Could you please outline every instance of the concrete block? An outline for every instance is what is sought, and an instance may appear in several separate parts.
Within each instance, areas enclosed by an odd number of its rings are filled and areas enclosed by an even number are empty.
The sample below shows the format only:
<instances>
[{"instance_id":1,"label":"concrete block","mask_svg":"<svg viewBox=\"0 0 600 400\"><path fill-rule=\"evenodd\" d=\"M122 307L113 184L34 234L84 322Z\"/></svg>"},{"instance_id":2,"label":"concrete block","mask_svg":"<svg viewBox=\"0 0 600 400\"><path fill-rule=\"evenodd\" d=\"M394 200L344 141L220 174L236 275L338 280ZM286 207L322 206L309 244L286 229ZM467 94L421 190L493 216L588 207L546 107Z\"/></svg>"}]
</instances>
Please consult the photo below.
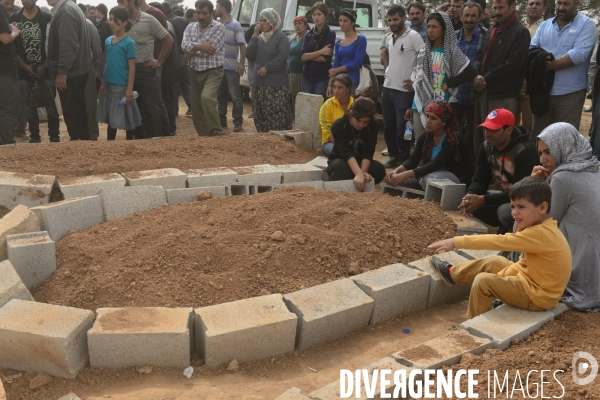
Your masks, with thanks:
<instances>
[{"instance_id":1,"label":"concrete block","mask_svg":"<svg viewBox=\"0 0 600 400\"><path fill-rule=\"evenodd\" d=\"M21 205L17 205L13 210L0 219L0 261L7 259L7 251L6 242L7 236L17 234L33 232L37 232L41 230L40 221L33 211L30 210L27 206Z\"/></svg>"},{"instance_id":2,"label":"concrete block","mask_svg":"<svg viewBox=\"0 0 600 400\"><path fill-rule=\"evenodd\" d=\"M203 356L208 367L215 367L235 359L239 362L248 361L269 357L289 352L293 352L296 334L297 316L287 309L280 294L257 297L195 309L195 347Z\"/></svg>"},{"instance_id":3,"label":"concrete block","mask_svg":"<svg viewBox=\"0 0 600 400\"><path fill-rule=\"evenodd\" d=\"M158 186L139 186L137 187L131 187L102 189L100 194L106 220L109 221L118 218L131 215L137 212L141 212L164 206L166 203L166 197L165 188Z\"/></svg>"},{"instance_id":4,"label":"concrete block","mask_svg":"<svg viewBox=\"0 0 600 400\"><path fill-rule=\"evenodd\" d=\"M34 301L33 298L17 272L9 260L5 260L0 263L0 308L13 299L18 299L30 301Z\"/></svg>"},{"instance_id":5,"label":"concrete block","mask_svg":"<svg viewBox=\"0 0 600 400\"><path fill-rule=\"evenodd\" d=\"M347 334L368 324L374 307L375 302L354 284L351 279L347 278L330 282L284 295L284 300L289 309L298 316L298 324L296 338L296 344L299 349L305 349L315 344L339 339Z\"/></svg>"},{"instance_id":6,"label":"concrete block","mask_svg":"<svg viewBox=\"0 0 600 400\"><path fill-rule=\"evenodd\" d=\"M295 129L296 130L278 131L271 131L268 133L273 134L294 142L294 144L300 147L307 149L312 150L312 134L311 132Z\"/></svg>"},{"instance_id":7,"label":"concrete block","mask_svg":"<svg viewBox=\"0 0 600 400\"><path fill-rule=\"evenodd\" d=\"M491 339L494 349L505 349L509 347L512 339L524 340L546 323L554 319L554 315L552 311L530 311L506 305L503 305L462 323L460 327L475 336Z\"/></svg>"},{"instance_id":8,"label":"concrete block","mask_svg":"<svg viewBox=\"0 0 600 400\"><path fill-rule=\"evenodd\" d=\"M445 211L444 213L451 218L457 226L457 236L479 234L488 234L488 228L476 218L464 216L460 212L456 211L455 212Z\"/></svg>"},{"instance_id":9,"label":"concrete block","mask_svg":"<svg viewBox=\"0 0 600 400\"><path fill-rule=\"evenodd\" d=\"M79 177L71 177L59 178L57 182L64 199L92 196L98 195L99 191L104 188L123 187L126 185L126 181L120 174L114 173L108 174Z\"/></svg>"},{"instance_id":10,"label":"concrete block","mask_svg":"<svg viewBox=\"0 0 600 400\"><path fill-rule=\"evenodd\" d=\"M402 314L427 308L427 304L430 281L430 276L422 273L415 269L409 268L402 264L394 264L351 277L356 285L376 302L369 323L373 325L380 323Z\"/></svg>"},{"instance_id":11,"label":"concrete block","mask_svg":"<svg viewBox=\"0 0 600 400\"><path fill-rule=\"evenodd\" d=\"M89 363L87 336L87 332L92 326L94 317L91 311L74 308L22 300L13 300L0 309L0 366L23 371L32 371L52 376L73 379Z\"/></svg>"},{"instance_id":12,"label":"concrete block","mask_svg":"<svg viewBox=\"0 0 600 400\"><path fill-rule=\"evenodd\" d=\"M156 307L140 308L128 307L126 308L98 308L97 313L97 318L92 328L87 334L90 358L90 367L95 368L119 368L150 365L160 367L168 367L185 368L190 365L190 354L192 343L193 321L193 308L170 308Z\"/></svg>"},{"instance_id":13,"label":"concrete block","mask_svg":"<svg viewBox=\"0 0 600 400\"><path fill-rule=\"evenodd\" d=\"M308 397L303 395L301 389L294 387L292 387L282 394L275 399L276 400L309 400L309 398Z\"/></svg>"},{"instance_id":14,"label":"concrete block","mask_svg":"<svg viewBox=\"0 0 600 400\"><path fill-rule=\"evenodd\" d=\"M402 365L419 369L439 369L445 365L449 366L460 363L462 355L469 353L477 355L484 353L486 350L492 347L492 342L488 339L474 336L463 330L457 330L440 337L438 337L413 347L393 354L392 357Z\"/></svg>"},{"instance_id":15,"label":"concrete block","mask_svg":"<svg viewBox=\"0 0 600 400\"><path fill-rule=\"evenodd\" d=\"M198 187L179 189L170 189L166 190L166 196L168 205L173 205L186 202L192 202L196 201L196 196L199 192L206 191L211 192L213 197L218 197L227 196L229 191L228 186L215 186L211 187Z\"/></svg>"},{"instance_id":16,"label":"concrete block","mask_svg":"<svg viewBox=\"0 0 600 400\"><path fill-rule=\"evenodd\" d=\"M324 190L329 191L342 191L349 192L360 193L356 188L353 180L343 180L339 181L332 181L324 182ZM365 192L371 192L375 190L375 185L373 180L372 180L366 184Z\"/></svg>"},{"instance_id":17,"label":"concrete block","mask_svg":"<svg viewBox=\"0 0 600 400\"><path fill-rule=\"evenodd\" d=\"M282 171L274 166L267 164L262 164L262 165L239 167L234 167L231 169L238 173L237 181L240 183L275 184L281 183Z\"/></svg>"},{"instance_id":18,"label":"concrete block","mask_svg":"<svg viewBox=\"0 0 600 400\"><path fill-rule=\"evenodd\" d=\"M56 269L56 261L55 242L50 237L46 231L40 232L30 233L8 236L7 243L8 257L14 268L27 288L30 289L46 280Z\"/></svg>"},{"instance_id":19,"label":"concrete block","mask_svg":"<svg viewBox=\"0 0 600 400\"><path fill-rule=\"evenodd\" d=\"M328 162L328 158L323 156L319 156L307 163L308 164L312 165L321 169L322 169L322 178L321 178L324 182L329 181L329 177L327 173Z\"/></svg>"},{"instance_id":20,"label":"concrete block","mask_svg":"<svg viewBox=\"0 0 600 400\"><path fill-rule=\"evenodd\" d=\"M387 194L393 196L398 196L411 199L413 198L420 199L424 198L425 192L418 189L400 186L389 185L381 182L380 186L383 194Z\"/></svg>"},{"instance_id":21,"label":"concrete block","mask_svg":"<svg viewBox=\"0 0 600 400\"><path fill-rule=\"evenodd\" d=\"M471 287L471 284L450 286L444 282L440 276L431 268L429 261L429 257L423 259L417 260L409 263L408 266L419 270L431 277L430 283L428 303L428 307L432 307L453 302L469 296ZM439 253L436 256L444 261L446 261L453 265L456 265L469 260L453 252Z\"/></svg>"},{"instance_id":22,"label":"concrete block","mask_svg":"<svg viewBox=\"0 0 600 400\"><path fill-rule=\"evenodd\" d=\"M312 187L321 190L325 189L324 188L324 183L321 179L317 181L299 182L293 183L289 183L276 185L277 188L283 187L306 186Z\"/></svg>"},{"instance_id":23,"label":"concrete block","mask_svg":"<svg viewBox=\"0 0 600 400\"><path fill-rule=\"evenodd\" d=\"M311 132L312 136L312 149L315 150L321 148L321 130L319 122L319 112L324 101L322 96L300 92L296 97L295 118L295 128L304 131Z\"/></svg>"},{"instance_id":24,"label":"concrete block","mask_svg":"<svg viewBox=\"0 0 600 400\"><path fill-rule=\"evenodd\" d=\"M35 207L31 209L38 217L40 221L41 229L47 231L51 239L56 241L66 235L70 230L75 231L80 231L99 224L105 221L101 198L97 195L88 197L74 198L52 203L46 205ZM111 190L121 190L119 189L108 189Z\"/></svg>"},{"instance_id":25,"label":"concrete block","mask_svg":"<svg viewBox=\"0 0 600 400\"><path fill-rule=\"evenodd\" d=\"M227 184L228 190L230 195L233 196L246 195L255 194L255 186L242 183L235 183L237 184L231 183L233 184Z\"/></svg>"},{"instance_id":26,"label":"concrete block","mask_svg":"<svg viewBox=\"0 0 600 400\"><path fill-rule=\"evenodd\" d=\"M228 183L233 183L237 181L238 174L234 171L228 168L207 168L203 169L192 169L183 171L187 174L188 188L201 187L210 187L222 185Z\"/></svg>"},{"instance_id":27,"label":"concrete block","mask_svg":"<svg viewBox=\"0 0 600 400\"><path fill-rule=\"evenodd\" d=\"M469 260L479 259L485 257L493 255L500 255L504 252L500 251L490 250L480 250L460 249L456 249L453 251Z\"/></svg>"},{"instance_id":28,"label":"concrete block","mask_svg":"<svg viewBox=\"0 0 600 400\"><path fill-rule=\"evenodd\" d=\"M187 174L176 168L164 168L162 169L128 172L122 174L126 181L128 186L161 186L165 189L170 189L185 188L187 183Z\"/></svg>"},{"instance_id":29,"label":"concrete block","mask_svg":"<svg viewBox=\"0 0 600 400\"><path fill-rule=\"evenodd\" d=\"M8 209L12 209L20 204L29 207L33 207L50 202L50 196L55 180L55 176L6 172L0 171L0 205L7 207Z\"/></svg>"},{"instance_id":30,"label":"concrete block","mask_svg":"<svg viewBox=\"0 0 600 400\"><path fill-rule=\"evenodd\" d=\"M546 310L552 312L552 313L555 318L559 315L566 311L570 310L570 308L566 305L562 303L558 303L560 304L556 307L548 310Z\"/></svg>"},{"instance_id":31,"label":"concrete block","mask_svg":"<svg viewBox=\"0 0 600 400\"><path fill-rule=\"evenodd\" d=\"M373 370L391 370L391 374L385 377L391 382L385 388L385 393L391 398L395 388L393 377L395 371L402 370L406 370L406 378L407 382L410 374L414 369L400 364L391 357L386 357L361 369L367 369L369 378L373 376ZM340 379L330 384L310 393L308 397L312 400L337 400L341 398L340 387ZM379 377L379 374L374 392L367 395L364 384L361 384L361 389L359 397L354 386L351 398L367 399L372 398L380 399L382 394ZM415 381L422 381L422 373L419 373L416 377ZM361 374L361 383L363 382Z\"/></svg>"},{"instance_id":32,"label":"concrete block","mask_svg":"<svg viewBox=\"0 0 600 400\"><path fill-rule=\"evenodd\" d=\"M282 184L291 183L313 181L317 181L321 180L322 176L322 169L312 165L308 164L289 164L287 165L278 165L275 167L279 169L283 172L281 182Z\"/></svg>"},{"instance_id":33,"label":"concrete block","mask_svg":"<svg viewBox=\"0 0 600 400\"><path fill-rule=\"evenodd\" d=\"M458 208L466 191L466 184L457 184L447 179L431 179L428 180L425 192L425 201L434 201L439 202L440 206L443 210L454 211Z\"/></svg>"}]
</instances>

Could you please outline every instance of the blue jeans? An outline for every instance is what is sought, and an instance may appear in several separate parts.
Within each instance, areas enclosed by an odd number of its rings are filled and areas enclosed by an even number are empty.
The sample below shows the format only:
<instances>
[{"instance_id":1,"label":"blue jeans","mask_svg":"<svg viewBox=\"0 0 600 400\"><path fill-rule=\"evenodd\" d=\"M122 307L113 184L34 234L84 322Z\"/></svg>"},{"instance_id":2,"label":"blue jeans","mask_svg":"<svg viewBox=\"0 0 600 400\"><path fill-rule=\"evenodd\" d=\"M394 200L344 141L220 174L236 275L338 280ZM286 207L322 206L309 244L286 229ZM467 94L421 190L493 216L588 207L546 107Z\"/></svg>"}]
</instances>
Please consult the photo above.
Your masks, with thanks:
<instances>
[{"instance_id":1,"label":"blue jeans","mask_svg":"<svg viewBox=\"0 0 600 400\"><path fill-rule=\"evenodd\" d=\"M326 95L328 83L328 80L316 83L311 82L302 75L301 82L301 86L302 92L307 93L324 96L322 97L326 100L327 99Z\"/></svg>"},{"instance_id":2,"label":"blue jeans","mask_svg":"<svg viewBox=\"0 0 600 400\"><path fill-rule=\"evenodd\" d=\"M599 92L593 102L593 112L592 127L590 131L590 136L593 140L593 155L600 159L600 94Z\"/></svg>"},{"instance_id":3,"label":"blue jeans","mask_svg":"<svg viewBox=\"0 0 600 400\"><path fill-rule=\"evenodd\" d=\"M335 143L327 142L322 145L322 152L323 156L328 157L329 157L332 152L334 144Z\"/></svg>"},{"instance_id":4,"label":"blue jeans","mask_svg":"<svg viewBox=\"0 0 600 400\"><path fill-rule=\"evenodd\" d=\"M382 108L384 127L384 137L388 148L389 156L398 159L401 164L410 157L411 140L404 140L404 134L406 123L404 117L407 110L412 106L413 96L413 92L405 92L384 87L382 93Z\"/></svg>"},{"instance_id":5,"label":"blue jeans","mask_svg":"<svg viewBox=\"0 0 600 400\"><path fill-rule=\"evenodd\" d=\"M19 79L21 99L21 112L25 111L28 124L29 124L29 131L31 135L31 139L35 141L41 141L39 125L39 117L37 109L32 107L27 104L30 96L31 90L35 82L35 79L28 77L22 77ZM48 134L50 138L59 138L59 117L56 106L46 107L46 110L48 122ZM40 79L50 88L53 95L56 96L56 90L54 81L51 79L48 73Z\"/></svg>"},{"instance_id":6,"label":"blue jeans","mask_svg":"<svg viewBox=\"0 0 600 400\"><path fill-rule=\"evenodd\" d=\"M224 70L223 78L217 92L218 106L218 111L221 123L226 122L227 118L228 100L228 92L231 96L233 104L232 113L234 125L243 124L243 102L240 84L240 77L238 72L234 70Z\"/></svg>"}]
</instances>

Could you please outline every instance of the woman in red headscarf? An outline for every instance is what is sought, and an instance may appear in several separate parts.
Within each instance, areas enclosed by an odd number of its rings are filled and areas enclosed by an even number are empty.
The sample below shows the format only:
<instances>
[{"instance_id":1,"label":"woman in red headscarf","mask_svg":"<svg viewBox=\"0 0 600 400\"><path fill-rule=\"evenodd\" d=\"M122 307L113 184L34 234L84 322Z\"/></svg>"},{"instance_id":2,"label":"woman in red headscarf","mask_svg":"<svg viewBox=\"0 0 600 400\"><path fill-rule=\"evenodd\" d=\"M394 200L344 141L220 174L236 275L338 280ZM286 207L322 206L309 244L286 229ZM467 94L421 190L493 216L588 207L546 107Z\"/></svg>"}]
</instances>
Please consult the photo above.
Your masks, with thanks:
<instances>
[{"instance_id":1,"label":"woman in red headscarf","mask_svg":"<svg viewBox=\"0 0 600 400\"><path fill-rule=\"evenodd\" d=\"M301 58L301 54L300 54L303 44L305 35L310 27L307 20L304 16L296 16L293 21L295 34L290 37L290 50L288 60L288 66L290 74L289 79L292 107L293 112L295 109L295 103L296 95L301 91L301 80L304 64Z\"/></svg>"},{"instance_id":2,"label":"woman in red headscarf","mask_svg":"<svg viewBox=\"0 0 600 400\"><path fill-rule=\"evenodd\" d=\"M450 104L444 101L433 101L426 107L426 121L425 132L418 138L413 153L402 165L386 175L386 182L392 185L419 186L425 190L428 179L448 179L456 183L462 183L469 184L472 177L472 171L468 144L460 135L458 122Z\"/></svg>"}]
</instances>

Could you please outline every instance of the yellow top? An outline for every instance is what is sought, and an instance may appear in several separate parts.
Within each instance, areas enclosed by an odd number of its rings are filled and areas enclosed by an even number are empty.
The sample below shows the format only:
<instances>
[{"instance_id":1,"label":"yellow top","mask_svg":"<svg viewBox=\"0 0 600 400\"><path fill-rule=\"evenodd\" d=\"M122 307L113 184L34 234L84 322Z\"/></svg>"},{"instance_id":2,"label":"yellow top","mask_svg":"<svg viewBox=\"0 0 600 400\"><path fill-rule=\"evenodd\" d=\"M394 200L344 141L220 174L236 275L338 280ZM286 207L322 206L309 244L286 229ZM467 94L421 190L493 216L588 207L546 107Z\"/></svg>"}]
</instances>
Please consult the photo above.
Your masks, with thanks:
<instances>
[{"instance_id":1,"label":"yellow top","mask_svg":"<svg viewBox=\"0 0 600 400\"><path fill-rule=\"evenodd\" d=\"M557 223L554 219L549 218L540 224L533 226L515 234L511 233L503 235L486 235L464 236L455 237L455 247L478 250L488 250L519 251L524 253L517 263L508 266L497 274L501 276L518 276L523 287L533 303L543 308L548 309L557 306L571 275L572 263L570 248L567 241L558 228Z\"/></svg>"},{"instance_id":2,"label":"yellow top","mask_svg":"<svg viewBox=\"0 0 600 400\"><path fill-rule=\"evenodd\" d=\"M331 134L331 125L338 119L344 116L346 110L344 110L338 100L334 97L333 97L325 101L325 103L321 106L319 114L319 122L321 127L321 131L322 139L321 145L327 143ZM348 110L352 105L354 100L353 97L350 97L348 105Z\"/></svg>"}]
</instances>

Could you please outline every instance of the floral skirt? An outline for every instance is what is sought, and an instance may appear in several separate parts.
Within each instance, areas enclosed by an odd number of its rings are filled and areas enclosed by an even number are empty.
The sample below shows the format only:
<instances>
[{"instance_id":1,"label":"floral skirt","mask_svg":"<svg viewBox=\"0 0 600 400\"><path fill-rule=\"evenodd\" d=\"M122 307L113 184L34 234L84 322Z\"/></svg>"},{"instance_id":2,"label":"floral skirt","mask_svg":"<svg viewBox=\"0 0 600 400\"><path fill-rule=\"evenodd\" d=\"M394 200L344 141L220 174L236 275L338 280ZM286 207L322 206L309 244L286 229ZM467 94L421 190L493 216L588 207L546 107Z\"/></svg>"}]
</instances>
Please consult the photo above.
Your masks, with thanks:
<instances>
[{"instance_id":1,"label":"floral skirt","mask_svg":"<svg viewBox=\"0 0 600 400\"><path fill-rule=\"evenodd\" d=\"M111 128L125 130L132 130L141 125L141 115L135 99L131 103L119 104L120 100L123 98L126 87L106 82L104 82L104 89L97 106L97 122L107 123Z\"/></svg>"},{"instance_id":2,"label":"floral skirt","mask_svg":"<svg viewBox=\"0 0 600 400\"><path fill-rule=\"evenodd\" d=\"M258 132L268 132L272 130L292 130L292 114L289 88L287 85L280 87L272 87L253 85L251 92L255 126Z\"/></svg>"}]
</instances>

